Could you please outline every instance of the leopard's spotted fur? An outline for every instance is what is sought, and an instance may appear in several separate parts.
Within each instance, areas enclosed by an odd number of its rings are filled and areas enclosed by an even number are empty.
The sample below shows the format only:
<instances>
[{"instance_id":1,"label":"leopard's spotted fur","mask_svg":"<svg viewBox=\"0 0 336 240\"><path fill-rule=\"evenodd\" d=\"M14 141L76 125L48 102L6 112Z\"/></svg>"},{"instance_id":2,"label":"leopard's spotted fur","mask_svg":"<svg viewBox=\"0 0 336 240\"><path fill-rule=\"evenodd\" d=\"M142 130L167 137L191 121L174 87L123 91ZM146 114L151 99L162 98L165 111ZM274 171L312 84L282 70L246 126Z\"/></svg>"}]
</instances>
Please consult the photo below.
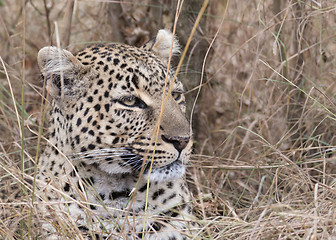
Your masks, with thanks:
<instances>
[{"instance_id":1,"label":"leopard's spotted fur","mask_svg":"<svg viewBox=\"0 0 336 240\"><path fill-rule=\"evenodd\" d=\"M60 227L53 225L51 219L54 215L61 219L60 214L70 215L74 224L90 238L127 239L185 239L192 234L192 225L187 223L191 219L192 211L190 204L191 199L185 179L185 165L189 160L192 144L192 133L185 115L185 99L183 95L183 86L179 80L173 80L173 71L166 72L171 43L173 43L172 54L179 52L178 43L172 38L172 34L165 30L160 30L156 38L141 48L118 44L108 44L92 45L80 51L74 55L65 50L59 50L55 47L46 47L40 50L38 60L42 75L46 79L48 92L53 101L50 113L49 144L41 157L38 178L41 194L45 192L47 201L58 204L42 205L49 212L43 225L44 230L50 239L62 239Z\"/></svg>"}]
</instances>

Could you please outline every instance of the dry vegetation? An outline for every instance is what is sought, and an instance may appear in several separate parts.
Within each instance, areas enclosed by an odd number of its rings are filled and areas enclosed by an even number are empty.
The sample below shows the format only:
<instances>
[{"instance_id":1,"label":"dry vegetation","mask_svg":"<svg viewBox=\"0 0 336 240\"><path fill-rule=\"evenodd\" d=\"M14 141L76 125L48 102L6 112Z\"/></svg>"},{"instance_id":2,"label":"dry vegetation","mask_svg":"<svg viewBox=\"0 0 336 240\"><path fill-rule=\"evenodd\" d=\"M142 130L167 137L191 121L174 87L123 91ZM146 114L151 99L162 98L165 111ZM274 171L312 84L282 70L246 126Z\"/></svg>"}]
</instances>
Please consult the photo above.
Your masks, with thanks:
<instances>
[{"instance_id":1,"label":"dry vegetation","mask_svg":"<svg viewBox=\"0 0 336 240\"><path fill-rule=\"evenodd\" d=\"M190 110L198 89L200 91L193 116L195 139L195 148L192 165L189 169L188 178L196 200L195 207L204 231L205 239L336 239L336 165L335 148L336 116L335 112L336 74L336 4L333 0L313 1L293 1L265 0L239 1L211 0L193 38L179 75L187 87ZM36 234L28 224L36 209L31 204L31 185L24 180L32 174L36 156L39 151L37 137L42 120L41 107L42 87L35 58L40 47L56 43L55 21L61 34L61 45L73 51L90 42L119 41L134 45L140 45L150 39L158 29L172 26L178 1L161 0L127 1L123 4L116 1L77 0L74 7L69 45L66 44L67 2L47 0L0 0L0 179L0 239L26 239ZM203 2L199 0L184 1L182 12L177 24L177 33L181 43L185 45ZM8 223L19 223L19 231L14 231Z\"/></svg>"}]
</instances>

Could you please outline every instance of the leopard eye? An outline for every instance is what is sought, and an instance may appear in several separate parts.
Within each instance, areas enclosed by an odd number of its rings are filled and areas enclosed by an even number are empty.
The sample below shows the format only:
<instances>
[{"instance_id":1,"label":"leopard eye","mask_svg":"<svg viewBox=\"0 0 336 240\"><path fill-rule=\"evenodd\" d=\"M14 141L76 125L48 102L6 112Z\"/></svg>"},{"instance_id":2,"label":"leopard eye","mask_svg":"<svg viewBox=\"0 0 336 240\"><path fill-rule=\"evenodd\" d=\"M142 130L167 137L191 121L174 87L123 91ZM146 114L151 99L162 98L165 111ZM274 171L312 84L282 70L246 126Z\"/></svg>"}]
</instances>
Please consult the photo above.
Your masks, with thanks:
<instances>
[{"instance_id":1,"label":"leopard eye","mask_svg":"<svg viewBox=\"0 0 336 240\"><path fill-rule=\"evenodd\" d=\"M136 101L136 98L131 96L132 97L126 97L122 98L119 102L124 105L129 106L130 106L130 107L135 105Z\"/></svg>"},{"instance_id":2,"label":"leopard eye","mask_svg":"<svg viewBox=\"0 0 336 240\"><path fill-rule=\"evenodd\" d=\"M176 101L180 100L182 95L182 93L178 92L172 92L172 94L171 92L172 96L175 100Z\"/></svg>"},{"instance_id":3,"label":"leopard eye","mask_svg":"<svg viewBox=\"0 0 336 240\"><path fill-rule=\"evenodd\" d=\"M147 106L147 104L139 98L134 96L126 96L128 97L124 97L118 100L119 103L125 106L130 107L146 108Z\"/></svg>"}]
</instances>

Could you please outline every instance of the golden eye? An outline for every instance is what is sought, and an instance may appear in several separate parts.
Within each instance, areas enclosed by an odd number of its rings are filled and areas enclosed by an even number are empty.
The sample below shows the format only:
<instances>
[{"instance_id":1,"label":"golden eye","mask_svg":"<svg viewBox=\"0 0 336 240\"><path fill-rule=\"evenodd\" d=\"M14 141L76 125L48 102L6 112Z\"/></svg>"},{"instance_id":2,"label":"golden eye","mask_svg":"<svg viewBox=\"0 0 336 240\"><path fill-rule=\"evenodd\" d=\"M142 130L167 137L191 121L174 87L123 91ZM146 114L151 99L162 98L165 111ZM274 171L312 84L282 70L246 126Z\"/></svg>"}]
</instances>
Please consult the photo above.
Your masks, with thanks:
<instances>
[{"instance_id":1,"label":"golden eye","mask_svg":"<svg viewBox=\"0 0 336 240\"><path fill-rule=\"evenodd\" d=\"M175 100L176 101L180 100L182 95L180 92L172 92L172 94L171 92L172 96Z\"/></svg>"},{"instance_id":2,"label":"golden eye","mask_svg":"<svg viewBox=\"0 0 336 240\"><path fill-rule=\"evenodd\" d=\"M147 107L147 104L139 98L134 96L125 96L127 97L123 97L120 99L116 101L123 105L129 107L136 107L141 108L143 109Z\"/></svg>"},{"instance_id":3,"label":"golden eye","mask_svg":"<svg viewBox=\"0 0 336 240\"><path fill-rule=\"evenodd\" d=\"M121 99L120 102L121 103L124 105L129 106L134 106L136 103L136 98L132 96L128 97L126 97Z\"/></svg>"}]
</instances>

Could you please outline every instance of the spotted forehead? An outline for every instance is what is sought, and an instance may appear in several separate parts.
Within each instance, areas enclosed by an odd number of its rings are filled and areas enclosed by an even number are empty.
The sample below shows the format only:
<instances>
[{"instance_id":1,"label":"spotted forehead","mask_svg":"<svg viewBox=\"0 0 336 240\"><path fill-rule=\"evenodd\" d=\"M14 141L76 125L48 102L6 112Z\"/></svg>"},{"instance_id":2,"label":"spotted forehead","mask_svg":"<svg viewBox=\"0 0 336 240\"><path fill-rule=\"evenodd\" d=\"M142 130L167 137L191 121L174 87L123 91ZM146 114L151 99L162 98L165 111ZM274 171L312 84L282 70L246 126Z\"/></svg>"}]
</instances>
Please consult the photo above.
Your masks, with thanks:
<instances>
[{"instance_id":1,"label":"spotted forehead","mask_svg":"<svg viewBox=\"0 0 336 240\"><path fill-rule=\"evenodd\" d=\"M167 66L162 63L162 61L151 52L146 50L126 45L118 44L101 44L99 45L92 45L78 52L76 56L83 64L91 67L99 73L98 82L106 80L110 82L110 88L120 88L131 92L137 89L145 91L151 95L161 94L166 81ZM168 74L168 83L167 87L169 87L169 83L173 80L173 74L170 70ZM181 89L183 85L178 81L174 81L175 88Z\"/></svg>"}]
</instances>

